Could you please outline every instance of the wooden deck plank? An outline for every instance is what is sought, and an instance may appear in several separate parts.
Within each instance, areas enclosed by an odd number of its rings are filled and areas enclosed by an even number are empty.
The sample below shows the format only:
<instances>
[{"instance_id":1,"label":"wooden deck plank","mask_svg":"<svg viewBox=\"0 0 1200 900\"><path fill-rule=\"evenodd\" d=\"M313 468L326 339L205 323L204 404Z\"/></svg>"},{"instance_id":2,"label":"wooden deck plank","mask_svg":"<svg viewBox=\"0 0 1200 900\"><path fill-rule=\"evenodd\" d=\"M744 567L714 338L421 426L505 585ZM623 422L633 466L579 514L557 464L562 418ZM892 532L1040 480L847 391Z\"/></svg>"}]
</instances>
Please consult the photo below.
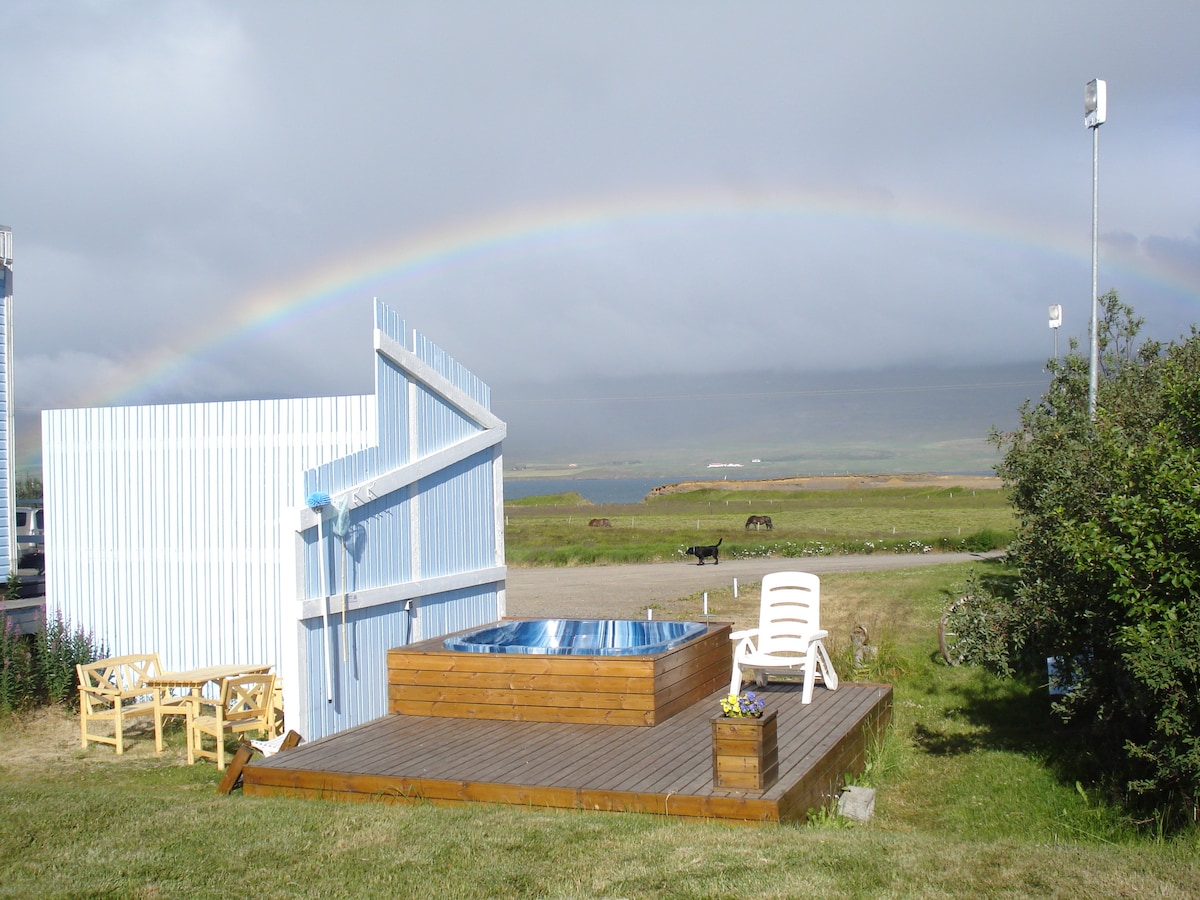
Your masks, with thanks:
<instances>
[{"instance_id":1,"label":"wooden deck plank","mask_svg":"<svg viewBox=\"0 0 1200 900\"><path fill-rule=\"evenodd\" d=\"M478 754L486 760L490 754L492 765L484 770L477 770L474 777L479 777L483 774L496 778L513 778L512 773L498 772L493 772L494 765L498 761L508 759L518 759L522 757L511 755L499 755L491 753L490 744ZM677 740L673 748L669 746L665 748L668 754L678 754L680 746L695 748L691 752L698 759L702 759L705 753L706 741L683 740L681 744ZM470 731L472 723L468 722L456 723L455 729L459 742L457 746L461 748L475 743L465 731ZM524 756L531 759L541 757L558 755L561 750L558 746L548 745L544 748L536 747L531 754L527 747ZM648 745L643 751L643 756L656 761L660 760L663 749ZM627 777L631 774L636 775L638 771L648 771L646 766L630 766L622 763L619 767L625 772ZM439 763L444 769L446 762L451 761L442 747L437 753ZM705 770L698 776L696 780L704 780L708 778L707 767L696 766ZM666 732L662 732L663 726L659 726L654 730L657 737L666 737ZM591 763L580 768L589 768L595 776L595 766ZM567 739L563 745L569 747L575 743L574 739ZM423 761L413 758L409 763L410 767ZM584 745L590 748L594 746L595 741L589 741ZM665 768L657 764L654 768L661 773ZM601 747L601 759L607 751ZM605 783L611 786L612 782L605 778ZM578 752L572 758L579 759ZM706 721L702 727L708 728ZM624 741L617 741L618 745ZM662 743L662 741L657 741L653 743ZM666 741L667 745L673 741ZM355 766L357 770L362 766ZM463 726L468 726L464 731Z\"/></svg>"},{"instance_id":2,"label":"wooden deck plank","mask_svg":"<svg viewBox=\"0 0 1200 900\"><path fill-rule=\"evenodd\" d=\"M613 767L629 764L621 752L626 736L624 732L612 729L605 729L601 731L569 736L559 763L560 769L556 779L561 783L584 788L608 781L612 776Z\"/></svg>"},{"instance_id":3,"label":"wooden deck plank","mask_svg":"<svg viewBox=\"0 0 1200 900\"><path fill-rule=\"evenodd\" d=\"M518 673L513 672L496 676L498 683L511 689L534 690L541 688L561 690L565 692L593 691L599 683L606 691L620 693L640 691L650 679L646 676L638 677L627 676L611 677ZM429 669L405 669L393 668L391 672L390 684L431 687L472 688L486 682L477 673L460 671L433 671Z\"/></svg>"},{"instance_id":4,"label":"wooden deck plank","mask_svg":"<svg viewBox=\"0 0 1200 900\"><path fill-rule=\"evenodd\" d=\"M650 710L655 709L655 694L610 692L593 688L586 691L570 691L549 686L547 690L527 690L522 693L522 707L562 707L587 709ZM467 689L404 685L392 685L391 695L397 702L447 704L455 702L474 705L492 705L507 704L511 691L485 688Z\"/></svg>"},{"instance_id":5,"label":"wooden deck plank","mask_svg":"<svg viewBox=\"0 0 1200 900\"><path fill-rule=\"evenodd\" d=\"M831 802L833 796L840 788L845 773L861 771L872 735L880 732L891 722L891 702L862 710L860 716L843 718L843 727L827 732L807 758L808 766L805 777L792 783L780 798L781 815L800 817L810 810Z\"/></svg>"},{"instance_id":6,"label":"wooden deck plank","mask_svg":"<svg viewBox=\"0 0 1200 900\"><path fill-rule=\"evenodd\" d=\"M713 788L711 765L711 722L723 689L653 727L461 719L392 715L251 764L242 771L244 793L390 802L426 801L451 805L480 802L650 813L747 821L779 821L798 818L827 800L847 773L861 768L871 735L890 721L891 687L844 683L836 693L818 688L810 705L802 705L800 685L774 683L759 691L779 716L779 779L762 793Z\"/></svg>"},{"instance_id":7,"label":"wooden deck plank","mask_svg":"<svg viewBox=\"0 0 1200 900\"><path fill-rule=\"evenodd\" d=\"M694 778L699 778L698 784L711 784L711 728L709 721L713 713L719 709L718 700L720 694L710 695L709 701L696 704L664 724L674 724L673 731L665 731L656 736L656 745L651 753L651 765L639 771L628 771L626 779L615 787L619 790L637 790L654 793L680 792L682 785L687 784Z\"/></svg>"},{"instance_id":8,"label":"wooden deck plank","mask_svg":"<svg viewBox=\"0 0 1200 900\"><path fill-rule=\"evenodd\" d=\"M537 783L538 771L555 768L564 755L573 753L573 739L569 732L559 727L552 726L547 728L529 729L527 736L516 753L510 752L509 745L493 746L487 761L476 780L510 784ZM561 784L561 778L556 777L554 783Z\"/></svg>"}]
</instances>

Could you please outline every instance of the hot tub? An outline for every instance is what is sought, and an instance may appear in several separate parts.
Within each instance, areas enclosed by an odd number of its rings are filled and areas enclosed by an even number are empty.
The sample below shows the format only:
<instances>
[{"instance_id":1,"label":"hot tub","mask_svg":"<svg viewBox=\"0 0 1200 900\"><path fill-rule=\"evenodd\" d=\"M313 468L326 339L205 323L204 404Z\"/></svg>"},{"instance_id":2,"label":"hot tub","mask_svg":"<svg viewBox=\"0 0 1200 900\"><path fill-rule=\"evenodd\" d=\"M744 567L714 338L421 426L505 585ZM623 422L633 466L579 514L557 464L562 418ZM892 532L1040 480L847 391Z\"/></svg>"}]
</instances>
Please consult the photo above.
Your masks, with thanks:
<instances>
[{"instance_id":1,"label":"hot tub","mask_svg":"<svg viewBox=\"0 0 1200 900\"><path fill-rule=\"evenodd\" d=\"M660 654L703 635L708 627L702 623L655 620L615 620L535 619L504 622L447 638L443 642L446 650L482 653L555 654L593 656L631 656Z\"/></svg>"},{"instance_id":2,"label":"hot tub","mask_svg":"<svg viewBox=\"0 0 1200 900\"><path fill-rule=\"evenodd\" d=\"M388 710L394 714L443 717L652 726L721 690L727 690L732 665L731 624L658 621L510 619L444 637L435 638L388 650Z\"/></svg>"}]
</instances>

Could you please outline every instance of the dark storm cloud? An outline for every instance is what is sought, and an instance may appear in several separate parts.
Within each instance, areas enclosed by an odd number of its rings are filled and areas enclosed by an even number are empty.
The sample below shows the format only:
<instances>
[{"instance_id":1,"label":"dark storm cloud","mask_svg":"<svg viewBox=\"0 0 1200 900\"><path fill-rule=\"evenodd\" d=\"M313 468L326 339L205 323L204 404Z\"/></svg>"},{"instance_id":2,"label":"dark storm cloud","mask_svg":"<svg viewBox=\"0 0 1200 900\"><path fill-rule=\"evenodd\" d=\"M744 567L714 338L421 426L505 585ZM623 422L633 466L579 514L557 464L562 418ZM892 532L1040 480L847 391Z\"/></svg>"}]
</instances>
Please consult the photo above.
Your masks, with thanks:
<instances>
[{"instance_id":1,"label":"dark storm cloud","mask_svg":"<svg viewBox=\"0 0 1200 900\"><path fill-rule=\"evenodd\" d=\"M1109 121L1101 130L1101 222L1114 256L1101 262L1101 289L1120 288L1160 337L1185 332L1199 289L1195 161L1200 154L1193 48L1200 8L1185 2L1144 5L1077 3L638 4L207 2L45 3L17 0L5 8L6 105L0 144L1 220L15 229L18 402L25 410L121 396L162 358L195 357L167 381L142 386L134 399L187 399L369 392L370 296L377 295L484 379L515 384L582 376L732 372L764 366L826 373L905 364L1002 364L1047 356L1046 304L1064 303L1066 333L1086 335L1091 206L1091 139L1082 121L1083 84L1096 75L1109 80ZM484 220L540 223L540 237L382 277L331 300L314 316L240 343L197 345L270 290L364 254ZM626 197L628 213L567 234L553 231L555 210L600 208ZM639 197L722 197L710 205L648 214ZM774 197L796 198L782 210L764 211Z\"/></svg>"}]
</instances>

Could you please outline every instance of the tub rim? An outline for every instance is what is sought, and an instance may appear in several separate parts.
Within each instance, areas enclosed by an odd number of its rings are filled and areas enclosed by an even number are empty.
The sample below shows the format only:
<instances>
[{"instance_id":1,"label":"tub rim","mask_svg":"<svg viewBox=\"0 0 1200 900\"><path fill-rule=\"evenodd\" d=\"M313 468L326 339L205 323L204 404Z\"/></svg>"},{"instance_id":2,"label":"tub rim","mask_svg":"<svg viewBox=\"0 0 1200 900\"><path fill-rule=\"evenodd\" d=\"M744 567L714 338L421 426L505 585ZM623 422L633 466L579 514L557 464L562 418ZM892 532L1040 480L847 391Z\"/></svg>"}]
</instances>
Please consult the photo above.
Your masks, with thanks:
<instances>
[{"instance_id":1,"label":"tub rim","mask_svg":"<svg viewBox=\"0 0 1200 900\"><path fill-rule=\"evenodd\" d=\"M443 636L439 641L444 652L518 656L591 657L649 657L671 652L679 647L705 636L711 624L694 620L661 620L597 617L510 617ZM583 648L577 651L574 647L552 648L530 645L515 644L503 645L471 642L465 639L477 633L511 626L515 628L530 622L623 622L638 626L684 626L679 635L662 640L625 647Z\"/></svg>"}]
</instances>

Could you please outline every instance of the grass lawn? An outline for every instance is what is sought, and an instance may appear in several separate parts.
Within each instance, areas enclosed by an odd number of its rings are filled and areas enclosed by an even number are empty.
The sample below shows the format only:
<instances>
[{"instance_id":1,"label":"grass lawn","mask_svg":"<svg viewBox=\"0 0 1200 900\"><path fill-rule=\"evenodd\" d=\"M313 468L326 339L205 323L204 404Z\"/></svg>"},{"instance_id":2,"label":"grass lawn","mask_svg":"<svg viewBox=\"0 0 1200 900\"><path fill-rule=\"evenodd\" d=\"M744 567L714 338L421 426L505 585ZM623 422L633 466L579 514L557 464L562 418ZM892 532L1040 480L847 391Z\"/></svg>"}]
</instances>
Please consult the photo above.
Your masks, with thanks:
<instances>
[{"instance_id":1,"label":"grass lawn","mask_svg":"<svg viewBox=\"0 0 1200 900\"><path fill-rule=\"evenodd\" d=\"M1195 897L1200 883L1200 846L1196 832L1163 840L1123 822L1114 810L1075 786L1048 708L1041 677L1003 682L977 669L945 667L937 657L936 622L945 603L957 593L973 565L995 579L1007 576L1001 564L971 563L883 573L823 577L823 611L837 634L850 622L867 621L878 655L868 668L855 672L845 646L832 648L842 677L892 681L896 688L893 725L858 782L878 789L875 819L851 824L818 809L807 825L757 826L700 823L653 816L472 805L451 808L263 799L213 793L219 776L211 763L185 766L182 731L168 732L169 752L155 757L152 734L144 732L123 758L93 744L86 752L78 748L77 720L57 708L0 723L0 896L5 897L518 897ZM758 600L748 585L739 598L709 595L714 614L745 620Z\"/></svg>"},{"instance_id":2,"label":"grass lawn","mask_svg":"<svg viewBox=\"0 0 1200 900\"><path fill-rule=\"evenodd\" d=\"M784 558L834 552L865 552L926 545L948 550L965 549L980 550L1004 547L1014 529L1013 513L1003 490L972 490L952 488L879 488L863 490L746 491L707 489L668 495L635 504L592 504L575 494L523 499L506 505L506 557L509 565L562 565L651 562L679 559L688 545L722 542L722 554L728 558L773 556ZM749 515L770 515L774 528L769 531L744 527ZM611 528L588 527L592 518L608 518Z\"/></svg>"}]
</instances>

